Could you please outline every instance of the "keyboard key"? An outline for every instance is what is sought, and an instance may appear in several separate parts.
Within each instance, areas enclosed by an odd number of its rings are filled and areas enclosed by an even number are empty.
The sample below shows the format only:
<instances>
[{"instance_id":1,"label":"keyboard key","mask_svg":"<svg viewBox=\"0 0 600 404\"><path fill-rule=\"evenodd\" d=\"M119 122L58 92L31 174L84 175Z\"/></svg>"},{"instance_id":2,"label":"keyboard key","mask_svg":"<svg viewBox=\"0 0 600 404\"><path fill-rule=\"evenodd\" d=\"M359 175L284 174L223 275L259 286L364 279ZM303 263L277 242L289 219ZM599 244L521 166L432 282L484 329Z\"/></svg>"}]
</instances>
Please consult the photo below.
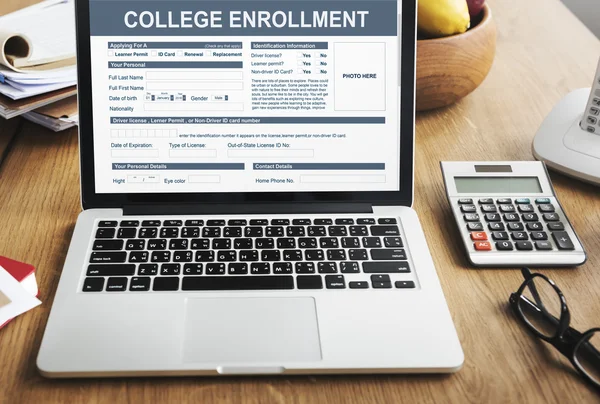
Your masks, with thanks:
<instances>
[{"instance_id":1,"label":"keyboard key","mask_svg":"<svg viewBox=\"0 0 600 404\"><path fill-rule=\"evenodd\" d=\"M488 236L486 232L471 232L470 234L471 240L476 241L484 241L488 240Z\"/></svg>"},{"instance_id":2,"label":"keyboard key","mask_svg":"<svg viewBox=\"0 0 600 404\"><path fill-rule=\"evenodd\" d=\"M504 232L493 232L492 235L493 240L497 241L500 240L508 240L509 238L509 237L508 233Z\"/></svg>"},{"instance_id":3,"label":"keyboard key","mask_svg":"<svg viewBox=\"0 0 600 404\"><path fill-rule=\"evenodd\" d=\"M297 262L295 265L295 270L297 274L310 274L315 273L315 266L313 262Z\"/></svg>"},{"instance_id":4,"label":"keyboard key","mask_svg":"<svg viewBox=\"0 0 600 404\"><path fill-rule=\"evenodd\" d=\"M498 210L496 206L494 205L481 205L481 208L482 212L487 213L494 213L498 212Z\"/></svg>"},{"instance_id":5,"label":"keyboard key","mask_svg":"<svg viewBox=\"0 0 600 404\"><path fill-rule=\"evenodd\" d=\"M320 247L323 248L339 248L339 243L337 238L322 238L318 241L320 241Z\"/></svg>"},{"instance_id":6,"label":"keyboard key","mask_svg":"<svg viewBox=\"0 0 600 404\"><path fill-rule=\"evenodd\" d=\"M281 252L278 250L262 250L261 253L261 261L267 261L265 262L272 261L280 261L281 259Z\"/></svg>"},{"instance_id":7,"label":"keyboard key","mask_svg":"<svg viewBox=\"0 0 600 404\"><path fill-rule=\"evenodd\" d=\"M146 291L150 290L151 277L132 277L129 289L131 291Z\"/></svg>"},{"instance_id":8,"label":"keyboard key","mask_svg":"<svg viewBox=\"0 0 600 404\"><path fill-rule=\"evenodd\" d=\"M470 214L464 214L463 217L466 222L478 222L480 221L480 217L478 214L474 214L472 213ZM378 234L372 233L374 235L380 235L382 234Z\"/></svg>"},{"instance_id":9,"label":"keyboard key","mask_svg":"<svg viewBox=\"0 0 600 404\"><path fill-rule=\"evenodd\" d=\"M537 250L551 250L553 249L552 244L548 241L536 241L535 244Z\"/></svg>"},{"instance_id":10,"label":"keyboard key","mask_svg":"<svg viewBox=\"0 0 600 404\"><path fill-rule=\"evenodd\" d=\"M512 199L508 198L500 198L495 201L499 204L512 204Z\"/></svg>"},{"instance_id":11,"label":"keyboard key","mask_svg":"<svg viewBox=\"0 0 600 404\"><path fill-rule=\"evenodd\" d=\"M477 210L475 205L464 205L462 206L461 207L461 212L464 213L475 213Z\"/></svg>"},{"instance_id":12,"label":"keyboard key","mask_svg":"<svg viewBox=\"0 0 600 404\"><path fill-rule=\"evenodd\" d=\"M378 223L381 224L397 224L397 219L395 218L380 218L379 220L378 218Z\"/></svg>"},{"instance_id":13,"label":"keyboard key","mask_svg":"<svg viewBox=\"0 0 600 404\"><path fill-rule=\"evenodd\" d=\"M501 242L497 242L496 245L496 249L500 251L510 251L514 249L513 243L509 241L503 241Z\"/></svg>"},{"instance_id":14,"label":"keyboard key","mask_svg":"<svg viewBox=\"0 0 600 404\"><path fill-rule=\"evenodd\" d=\"M537 198L535 201L535 203L539 205L544 204L550 204L551 202L549 198Z\"/></svg>"},{"instance_id":15,"label":"keyboard key","mask_svg":"<svg viewBox=\"0 0 600 404\"><path fill-rule=\"evenodd\" d=\"M272 219L271 221L271 225L274 226L286 226L290 224L290 220L288 219Z\"/></svg>"},{"instance_id":16,"label":"keyboard key","mask_svg":"<svg viewBox=\"0 0 600 404\"><path fill-rule=\"evenodd\" d=\"M124 277L109 277L106 286L106 290L107 292L111 292L126 291L127 289L128 278Z\"/></svg>"},{"instance_id":17,"label":"keyboard key","mask_svg":"<svg viewBox=\"0 0 600 404\"><path fill-rule=\"evenodd\" d=\"M292 224L296 226L311 225L312 223L313 222L309 219L293 219L292 222Z\"/></svg>"},{"instance_id":18,"label":"keyboard key","mask_svg":"<svg viewBox=\"0 0 600 404\"><path fill-rule=\"evenodd\" d=\"M279 238L277 241L277 247L281 249L291 248L295 248L296 246L296 242L294 238Z\"/></svg>"},{"instance_id":19,"label":"keyboard key","mask_svg":"<svg viewBox=\"0 0 600 404\"><path fill-rule=\"evenodd\" d=\"M532 222L534 223L527 223L526 226L528 230L532 231L543 230L543 226L541 223L537 222Z\"/></svg>"},{"instance_id":20,"label":"keyboard key","mask_svg":"<svg viewBox=\"0 0 600 404\"><path fill-rule=\"evenodd\" d=\"M525 232L512 232L511 235L512 239L516 241L523 240L528 240L528 234Z\"/></svg>"},{"instance_id":21,"label":"keyboard key","mask_svg":"<svg viewBox=\"0 0 600 404\"><path fill-rule=\"evenodd\" d=\"M555 207L551 204L546 204L544 205L539 205L538 208L540 212L547 213L551 213L555 212Z\"/></svg>"},{"instance_id":22,"label":"keyboard key","mask_svg":"<svg viewBox=\"0 0 600 404\"><path fill-rule=\"evenodd\" d=\"M204 224L204 220L200 220L196 219L197 220L186 220L185 225L186 226L203 226Z\"/></svg>"},{"instance_id":23,"label":"keyboard key","mask_svg":"<svg viewBox=\"0 0 600 404\"><path fill-rule=\"evenodd\" d=\"M264 233L263 232L263 228L261 227L246 227L244 233L245 237L263 237Z\"/></svg>"},{"instance_id":24,"label":"keyboard key","mask_svg":"<svg viewBox=\"0 0 600 404\"><path fill-rule=\"evenodd\" d=\"M82 292L99 292L103 290L104 286L104 278L100 277L101 278L86 278L84 281Z\"/></svg>"},{"instance_id":25,"label":"keyboard key","mask_svg":"<svg viewBox=\"0 0 600 404\"><path fill-rule=\"evenodd\" d=\"M408 262L404 261L405 262L363 262L362 265L364 273L378 274L389 273L407 273L411 272Z\"/></svg>"},{"instance_id":26,"label":"keyboard key","mask_svg":"<svg viewBox=\"0 0 600 404\"><path fill-rule=\"evenodd\" d=\"M368 229L366 226L350 226L350 235L353 236L366 236L369 234Z\"/></svg>"},{"instance_id":27,"label":"keyboard key","mask_svg":"<svg viewBox=\"0 0 600 404\"><path fill-rule=\"evenodd\" d=\"M324 226L310 226L309 225L307 234L310 236L314 236L318 237L319 236L327 236L326 229Z\"/></svg>"},{"instance_id":28,"label":"keyboard key","mask_svg":"<svg viewBox=\"0 0 600 404\"><path fill-rule=\"evenodd\" d=\"M242 228L240 227L225 227L223 233L223 237L241 237L242 235Z\"/></svg>"},{"instance_id":29,"label":"keyboard key","mask_svg":"<svg viewBox=\"0 0 600 404\"><path fill-rule=\"evenodd\" d=\"M321 261L325 259L323 250L317 249L308 249L310 250L305 250L305 257L307 261Z\"/></svg>"},{"instance_id":30,"label":"keyboard key","mask_svg":"<svg viewBox=\"0 0 600 404\"><path fill-rule=\"evenodd\" d=\"M356 223L360 225L372 225L376 224L376 222L374 218L359 218L361 219L357 219Z\"/></svg>"},{"instance_id":31,"label":"keyboard key","mask_svg":"<svg viewBox=\"0 0 600 404\"><path fill-rule=\"evenodd\" d=\"M347 236L347 230L345 226L329 226L328 228L329 236Z\"/></svg>"},{"instance_id":32,"label":"keyboard key","mask_svg":"<svg viewBox=\"0 0 600 404\"><path fill-rule=\"evenodd\" d=\"M544 221L549 222L555 222L559 221L559 217L558 214L554 213L545 213L541 216L543 216Z\"/></svg>"},{"instance_id":33,"label":"keyboard key","mask_svg":"<svg viewBox=\"0 0 600 404\"><path fill-rule=\"evenodd\" d=\"M276 274L290 274L293 272L292 268L292 264L289 262L279 262L277 263L273 263L273 273Z\"/></svg>"},{"instance_id":34,"label":"keyboard key","mask_svg":"<svg viewBox=\"0 0 600 404\"><path fill-rule=\"evenodd\" d=\"M186 250L188 249L189 241L186 239L171 239L169 243L169 248L172 250Z\"/></svg>"},{"instance_id":35,"label":"keyboard key","mask_svg":"<svg viewBox=\"0 0 600 404\"><path fill-rule=\"evenodd\" d=\"M154 239L148 241L148 247L146 247L150 250L165 250L167 246L167 243L165 239Z\"/></svg>"},{"instance_id":36,"label":"keyboard key","mask_svg":"<svg viewBox=\"0 0 600 404\"><path fill-rule=\"evenodd\" d=\"M214 251L209 250L207 251L197 251L196 254L195 261L200 262L209 262L214 261L214 255L215 257Z\"/></svg>"},{"instance_id":37,"label":"keyboard key","mask_svg":"<svg viewBox=\"0 0 600 404\"><path fill-rule=\"evenodd\" d=\"M151 257L151 262L169 262L171 257L171 252L169 251L153 251Z\"/></svg>"},{"instance_id":38,"label":"keyboard key","mask_svg":"<svg viewBox=\"0 0 600 404\"><path fill-rule=\"evenodd\" d=\"M183 222L180 220L165 220L163 224L163 226L170 227L178 227L183 226Z\"/></svg>"},{"instance_id":39,"label":"keyboard key","mask_svg":"<svg viewBox=\"0 0 600 404\"><path fill-rule=\"evenodd\" d=\"M138 275L142 275L151 276L157 275L158 271L158 264L140 264L138 268Z\"/></svg>"},{"instance_id":40,"label":"keyboard key","mask_svg":"<svg viewBox=\"0 0 600 404\"><path fill-rule=\"evenodd\" d=\"M239 253L239 260L242 261L259 261L259 254L258 250L240 250Z\"/></svg>"},{"instance_id":41,"label":"keyboard key","mask_svg":"<svg viewBox=\"0 0 600 404\"><path fill-rule=\"evenodd\" d=\"M184 228L183 228L181 233L181 237L186 238L196 238L200 236L200 228L198 227L186 227Z\"/></svg>"},{"instance_id":42,"label":"keyboard key","mask_svg":"<svg viewBox=\"0 0 600 404\"><path fill-rule=\"evenodd\" d=\"M207 264L206 265L206 275L223 275L225 274L226 264L224 263L209 263Z\"/></svg>"},{"instance_id":43,"label":"keyboard key","mask_svg":"<svg viewBox=\"0 0 600 404\"><path fill-rule=\"evenodd\" d=\"M345 289L346 287L345 281L343 275L327 275L325 276L325 280L326 288L329 289Z\"/></svg>"},{"instance_id":44,"label":"keyboard key","mask_svg":"<svg viewBox=\"0 0 600 404\"><path fill-rule=\"evenodd\" d=\"M249 238L236 238L238 239L234 239L233 244L234 248L237 249L252 249L253 247L253 240Z\"/></svg>"},{"instance_id":45,"label":"keyboard key","mask_svg":"<svg viewBox=\"0 0 600 404\"><path fill-rule=\"evenodd\" d=\"M161 225L161 221L159 220L144 220L146 221L142 221L142 227L160 227Z\"/></svg>"},{"instance_id":46,"label":"keyboard key","mask_svg":"<svg viewBox=\"0 0 600 404\"><path fill-rule=\"evenodd\" d=\"M358 273L360 272L358 263L356 262L341 262L339 263L340 267L340 272L345 273Z\"/></svg>"},{"instance_id":47,"label":"keyboard key","mask_svg":"<svg viewBox=\"0 0 600 404\"><path fill-rule=\"evenodd\" d=\"M505 230L505 226L504 223L498 222L493 222L488 224L488 228L493 231L503 231Z\"/></svg>"},{"instance_id":48,"label":"keyboard key","mask_svg":"<svg viewBox=\"0 0 600 404\"><path fill-rule=\"evenodd\" d=\"M524 205L520 205L519 204L518 209L520 213L532 213L534 212L534 208L532 205L528 204Z\"/></svg>"},{"instance_id":49,"label":"keyboard key","mask_svg":"<svg viewBox=\"0 0 600 404\"><path fill-rule=\"evenodd\" d=\"M173 261L176 262L191 262L193 259L193 252L191 251L174 251L173 254Z\"/></svg>"},{"instance_id":50,"label":"keyboard key","mask_svg":"<svg viewBox=\"0 0 600 404\"><path fill-rule=\"evenodd\" d=\"M287 228L287 236L290 237L303 237L306 235L305 232L305 228L300 226L290 226L288 227Z\"/></svg>"},{"instance_id":51,"label":"keyboard key","mask_svg":"<svg viewBox=\"0 0 600 404\"><path fill-rule=\"evenodd\" d=\"M175 238L179 237L179 228L173 227L166 228L166 227L161 229L160 233L160 237L163 238Z\"/></svg>"},{"instance_id":52,"label":"keyboard key","mask_svg":"<svg viewBox=\"0 0 600 404\"><path fill-rule=\"evenodd\" d=\"M124 244L124 240L95 240L93 246L93 250L120 250L122 249Z\"/></svg>"},{"instance_id":53,"label":"keyboard key","mask_svg":"<svg viewBox=\"0 0 600 404\"><path fill-rule=\"evenodd\" d=\"M266 226L269 224L267 219L253 219L249 221L250 226Z\"/></svg>"},{"instance_id":54,"label":"keyboard key","mask_svg":"<svg viewBox=\"0 0 600 404\"><path fill-rule=\"evenodd\" d=\"M135 264L92 264L88 266L87 272L87 276L120 276L134 275L136 267Z\"/></svg>"},{"instance_id":55,"label":"keyboard key","mask_svg":"<svg viewBox=\"0 0 600 404\"><path fill-rule=\"evenodd\" d=\"M543 232L531 232L531 236L532 240L547 240L548 238L548 237L547 233Z\"/></svg>"},{"instance_id":56,"label":"keyboard key","mask_svg":"<svg viewBox=\"0 0 600 404\"><path fill-rule=\"evenodd\" d=\"M228 273L231 275L243 275L248 273L248 264L246 263L230 263L228 266Z\"/></svg>"},{"instance_id":57,"label":"keyboard key","mask_svg":"<svg viewBox=\"0 0 600 404\"><path fill-rule=\"evenodd\" d=\"M363 249L350 249L348 252L348 258L353 261L363 261L368 260L368 257L367 250Z\"/></svg>"},{"instance_id":58,"label":"keyboard key","mask_svg":"<svg viewBox=\"0 0 600 404\"><path fill-rule=\"evenodd\" d=\"M523 223L508 223L507 225L509 230L514 231L524 231L525 228L524 227Z\"/></svg>"},{"instance_id":59,"label":"keyboard key","mask_svg":"<svg viewBox=\"0 0 600 404\"><path fill-rule=\"evenodd\" d=\"M335 220L335 224L338 225L353 225L354 223L354 219L348 218L339 218Z\"/></svg>"},{"instance_id":60,"label":"keyboard key","mask_svg":"<svg viewBox=\"0 0 600 404\"><path fill-rule=\"evenodd\" d=\"M352 281L354 282L349 282L349 288L352 289L368 289L368 282L362 281Z\"/></svg>"},{"instance_id":61,"label":"keyboard key","mask_svg":"<svg viewBox=\"0 0 600 404\"><path fill-rule=\"evenodd\" d=\"M301 238L299 239L298 240L298 247L303 249L310 248L317 248L318 246L317 239L315 238Z\"/></svg>"},{"instance_id":62,"label":"keyboard key","mask_svg":"<svg viewBox=\"0 0 600 404\"><path fill-rule=\"evenodd\" d=\"M183 274L186 275L201 275L203 272L203 264L199 263L191 263L189 264L185 264L183 270ZM238 265L236 264L230 264L230 266L233 265ZM238 264L241 265L246 265L244 264Z\"/></svg>"},{"instance_id":63,"label":"keyboard key","mask_svg":"<svg viewBox=\"0 0 600 404\"><path fill-rule=\"evenodd\" d=\"M206 291L215 290L281 290L294 289L294 276L227 276L225 277L183 277L182 290L187 291L198 291L202 290Z\"/></svg>"},{"instance_id":64,"label":"keyboard key","mask_svg":"<svg viewBox=\"0 0 600 404\"><path fill-rule=\"evenodd\" d=\"M142 263L147 262L149 257L149 253L146 251L136 251L130 253L128 262L133 263Z\"/></svg>"},{"instance_id":65,"label":"keyboard key","mask_svg":"<svg viewBox=\"0 0 600 404\"><path fill-rule=\"evenodd\" d=\"M139 232L138 237L143 239L148 238L156 238L158 234L158 229L156 228L141 228Z\"/></svg>"},{"instance_id":66,"label":"keyboard key","mask_svg":"<svg viewBox=\"0 0 600 404\"><path fill-rule=\"evenodd\" d=\"M378 237L363 237L362 239L362 243L363 247L368 248L381 248L382 246L381 239ZM399 240L401 239L397 238L399 242Z\"/></svg>"},{"instance_id":67,"label":"keyboard key","mask_svg":"<svg viewBox=\"0 0 600 404\"><path fill-rule=\"evenodd\" d=\"M247 224L247 220L241 219L232 219L227 222L228 226L246 226Z\"/></svg>"},{"instance_id":68,"label":"keyboard key","mask_svg":"<svg viewBox=\"0 0 600 404\"><path fill-rule=\"evenodd\" d=\"M522 205L523 204L529 204L531 203L529 198L517 198L515 201L515 203Z\"/></svg>"},{"instance_id":69,"label":"keyboard key","mask_svg":"<svg viewBox=\"0 0 600 404\"><path fill-rule=\"evenodd\" d=\"M551 223L548 223L547 226L550 231L563 231L565 228L564 224L561 222L555 222Z\"/></svg>"},{"instance_id":70,"label":"keyboard key","mask_svg":"<svg viewBox=\"0 0 600 404\"><path fill-rule=\"evenodd\" d=\"M395 283L395 287L399 289L408 289L415 288L415 285L413 281L396 281Z\"/></svg>"},{"instance_id":71,"label":"keyboard key","mask_svg":"<svg viewBox=\"0 0 600 404\"><path fill-rule=\"evenodd\" d=\"M255 240L255 247L258 249L271 249L275 248L274 238L259 238Z\"/></svg>"},{"instance_id":72,"label":"keyboard key","mask_svg":"<svg viewBox=\"0 0 600 404\"><path fill-rule=\"evenodd\" d=\"M221 228L217 227L204 227L202 230L202 237L207 237L211 238L216 237L221 237Z\"/></svg>"},{"instance_id":73,"label":"keyboard key","mask_svg":"<svg viewBox=\"0 0 600 404\"><path fill-rule=\"evenodd\" d=\"M530 251L534 248L532 243L528 241L517 241L516 244L516 249L522 251Z\"/></svg>"},{"instance_id":74,"label":"keyboard key","mask_svg":"<svg viewBox=\"0 0 600 404\"><path fill-rule=\"evenodd\" d=\"M179 275L180 273L181 268L180 264L162 264L161 267L160 274L169 276L169 275L173 276L174 275Z\"/></svg>"},{"instance_id":75,"label":"keyboard key","mask_svg":"<svg viewBox=\"0 0 600 404\"><path fill-rule=\"evenodd\" d=\"M494 202L492 198L483 198L478 200L480 205L489 204L493 204Z\"/></svg>"},{"instance_id":76,"label":"keyboard key","mask_svg":"<svg viewBox=\"0 0 600 404\"><path fill-rule=\"evenodd\" d=\"M193 239L191 242L191 249L196 250L205 250L210 248L210 240L208 239Z\"/></svg>"},{"instance_id":77,"label":"keyboard key","mask_svg":"<svg viewBox=\"0 0 600 404\"><path fill-rule=\"evenodd\" d=\"M95 238L99 239L104 239L113 238L115 235L116 230L113 228L101 228L97 230Z\"/></svg>"},{"instance_id":78,"label":"keyboard key","mask_svg":"<svg viewBox=\"0 0 600 404\"><path fill-rule=\"evenodd\" d=\"M283 237L284 235L284 228L282 227L266 227L266 236L269 237Z\"/></svg>"},{"instance_id":79,"label":"keyboard key","mask_svg":"<svg viewBox=\"0 0 600 404\"><path fill-rule=\"evenodd\" d=\"M217 252L217 260L221 262L231 262L237 260L237 251L233 250L222 250ZM243 258L251 258L252 255L254 255L258 261L258 252L253 250L249 254L244 251L240 251L240 261L247 261L253 259L242 259L242 254L245 254Z\"/></svg>"},{"instance_id":80,"label":"keyboard key","mask_svg":"<svg viewBox=\"0 0 600 404\"><path fill-rule=\"evenodd\" d=\"M120 222L120 227L138 227L140 223L136 220L125 220Z\"/></svg>"},{"instance_id":81,"label":"keyboard key","mask_svg":"<svg viewBox=\"0 0 600 404\"><path fill-rule=\"evenodd\" d=\"M519 222L519 215L517 214L512 213L508 213L503 215L503 218L505 222Z\"/></svg>"},{"instance_id":82,"label":"keyboard key","mask_svg":"<svg viewBox=\"0 0 600 404\"><path fill-rule=\"evenodd\" d=\"M297 287L299 289L323 289L323 283L321 275L299 275L296 277Z\"/></svg>"},{"instance_id":83,"label":"keyboard key","mask_svg":"<svg viewBox=\"0 0 600 404\"><path fill-rule=\"evenodd\" d=\"M250 273L253 275L261 275L270 274L270 263L259 262L257 263L253 263L251 264Z\"/></svg>"},{"instance_id":84,"label":"keyboard key","mask_svg":"<svg viewBox=\"0 0 600 404\"><path fill-rule=\"evenodd\" d=\"M206 226L215 227L221 226L225 226L226 224L225 220L208 220L207 219Z\"/></svg>"},{"instance_id":85,"label":"keyboard key","mask_svg":"<svg viewBox=\"0 0 600 404\"><path fill-rule=\"evenodd\" d=\"M301 250L284 250L283 253L283 257L284 261L302 261L303 259Z\"/></svg>"},{"instance_id":86,"label":"keyboard key","mask_svg":"<svg viewBox=\"0 0 600 404\"><path fill-rule=\"evenodd\" d=\"M336 262L319 262L317 265L319 274L320 273L336 273L338 272Z\"/></svg>"},{"instance_id":87,"label":"keyboard key","mask_svg":"<svg viewBox=\"0 0 600 404\"><path fill-rule=\"evenodd\" d=\"M179 277L158 277L154 278L153 291L175 291L179 290Z\"/></svg>"},{"instance_id":88,"label":"keyboard key","mask_svg":"<svg viewBox=\"0 0 600 404\"><path fill-rule=\"evenodd\" d=\"M374 289L390 289L392 286L391 282L372 282L372 285Z\"/></svg>"},{"instance_id":89,"label":"keyboard key","mask_svg":"<svg viewBox=\"0 0 600 404\"><path fill-rule=\"evenodd\" d=\"M213 246L212 248L217 250L222 249L231 249L231 239L230 239L217 238L213 239Z\"/></svg>"},{"instance_id":90,"label":"keyboard key","mask_svg":"<svg viewBox=\"0 0 600 404\"><path fill-rule=\"evenodd\" d=\"M372 260L406 260L407 258L406 254L404 249L373 249L370 251Z\"/></svg>"},{"instance_id":91,"label":"keyboard key","mask_svg":"<svg viewBox=\"0 0 600 404\"><path fill-rule=\"evenodd\" d=\"M479 241L474 243L474 247L476 251L491 251L492 249L491 243L486 241L487 242L481 241Z\"/></svg>"},{"instance_id":92,"label":"keyboard key","mask_svg":"<svg viewBox=\"0 0 600 404\"><path fill-rule=\"evenodd\" d=\"M342 247L345 248L360 248L360 242L358 238L356 237L346 237L342 238Z\"/></svg>"},{"instance_id":93,"label":"keyboard key","mask_svg":"<svg viewBox=\"0 0 600 404\"><path fill-rule=\"evenodd\" d=\"M372 237L373 236L396 236L400 235L400 232L398 226L392 225L388 226L371 226L370 228Z\"/></svg>"},{"instance_id":94,"label":"keyboard key","mask_svg":"<svg viewBox=\"0 0 600 404\"><path fill-rule=\"evenodd\" d=\"M464 205L462 204L473 204L473 199L469 198L462 198L458 200L458 204Z\"/></svg>"},{"instance_id":95,"label":"keyboard key","mask_svg":"<svg viewBox=\"0 0 600 404\"><path fill-rule=\"evenodd\" d=\"M482 224L483 223L476 222L478 223L467 223L467 229L470 231L482 231L484 228Z\"/></svg>"},{"instance_id":96,"label":"keyboard key","mask_svg":"<svg viewBox=\"0 0 600 404\"><path fill-rule=\"evenodd\" d=\"M522 217L523 221L528 222L538 222L539 220L539 218L537 214L533 213L524 213L526 214L522 214Z\"/></svg>"},{"instance_id":97,"label":"keyboard key","mask_svg":"<svg viewBox=\"0 0 600 404\"><path fill-rule=\"evenodd\" d=\"M499 222L501 221L501 217L499 214L495 213L489 213L484 215L487 222Z\"/></svg>"},{"instance_id":98,"label":"keyboard key","mask_svg":"<svg viewBox=\"0 0 600 404\"><path fill-rule=\"evenodd\" d=\"M567 232L561 231L557 231L552 233L553 238L559 250L573 250L576 248L575 247L570 237Z\"/></svg>"},{"instance_id":99,"label":"keyboard key","mask_svg":"<svg viewBox=\"0 0 600 404\"><path fill-rule=\"evenodd\" d=\"M313 223L316 225L331 225L333 224L333 220L331 219L314 219Z\"/></svg>"},{"instance_id":100,"label":"keyboard key","mask_svg":"<svg viewBox=\"0 0 600 404\"><path fill-rule=\"evenodd\" d=\"M90 259L90 263L122 263L126 261L127 256L127 252L92 252Z\"/></svg>"},{"instance_id":101,"label":"keyboard key","mask_svg":"<svg viewBox=\"0 0 600 404\"><path fill-rule=\"evenodd\" d=\"M331 250L327 250L327 259L330 261L335 261L346 260L346 254L345 250L339 249L329 249Z\"/></svg>"},{"instance_id":102,"label":"keyboard key","mask_svg":"<svg viewBox=\"0 0 600 404\"><path fill-rule=\"evenodd\" d=\"M117 221L99 221L98 223L98 227L104 228L106 227L110 228L111 227L115 227L118 225Z\"/></svg>"}]
</instances>

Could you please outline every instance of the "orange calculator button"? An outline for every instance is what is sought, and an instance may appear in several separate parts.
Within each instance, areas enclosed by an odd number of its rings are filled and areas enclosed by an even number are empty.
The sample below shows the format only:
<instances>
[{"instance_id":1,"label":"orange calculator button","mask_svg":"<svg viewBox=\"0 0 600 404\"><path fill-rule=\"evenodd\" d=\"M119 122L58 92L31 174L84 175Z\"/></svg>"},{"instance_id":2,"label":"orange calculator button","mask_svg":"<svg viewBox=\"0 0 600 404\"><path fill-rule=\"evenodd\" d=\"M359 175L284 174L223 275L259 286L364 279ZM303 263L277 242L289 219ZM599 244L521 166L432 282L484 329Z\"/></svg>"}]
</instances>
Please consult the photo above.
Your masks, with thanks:
<instances>
[{"instance_id":1,"label":"orange calculator button","mask_svg":"<svg viewBox=\"0 0 600 404\"><path fill-rule=\"evenodd\" d=\"M474 243L475 250L480 251L488 251L492 250L492 247L490 242L483 241L479 241Z\"/></svg>"},{"instance_id":2,"label":"orange calculator button","mask_svg":"<svg viewBox=\"0 0 600 404\"><path fill-rule=\"evenodd\" d=\"M485 232L471 232L471 239L474 241L487 241L488 239L487 233Z\"/></svg>"}]
</instances>

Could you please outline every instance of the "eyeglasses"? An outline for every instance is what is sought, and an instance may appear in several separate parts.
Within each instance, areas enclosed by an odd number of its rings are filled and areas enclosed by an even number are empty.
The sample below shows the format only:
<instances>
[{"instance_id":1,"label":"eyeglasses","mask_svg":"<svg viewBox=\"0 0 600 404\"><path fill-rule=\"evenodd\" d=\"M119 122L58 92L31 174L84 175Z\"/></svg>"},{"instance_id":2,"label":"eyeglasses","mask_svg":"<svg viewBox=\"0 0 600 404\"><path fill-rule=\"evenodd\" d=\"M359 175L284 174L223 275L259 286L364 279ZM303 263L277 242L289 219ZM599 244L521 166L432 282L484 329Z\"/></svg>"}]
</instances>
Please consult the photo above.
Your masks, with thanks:
<instances>
[{"instance_id":1,"label":"eyeglasses","mask_svg":"<svg viewBox=\"0 0 600 404\"><path fill-rule=\"evenodd\" d=\"M510 297L510 303L514 313L535 335L552 345L567 357L580 374L597 387L600 387L600 328L593 328L583 334L570 326L570 313L564 295L554 282L542 274L532 272L527 268L523 268L522 273L525 279L516 293L512 293Z\"/></svg>"}]
</instances>

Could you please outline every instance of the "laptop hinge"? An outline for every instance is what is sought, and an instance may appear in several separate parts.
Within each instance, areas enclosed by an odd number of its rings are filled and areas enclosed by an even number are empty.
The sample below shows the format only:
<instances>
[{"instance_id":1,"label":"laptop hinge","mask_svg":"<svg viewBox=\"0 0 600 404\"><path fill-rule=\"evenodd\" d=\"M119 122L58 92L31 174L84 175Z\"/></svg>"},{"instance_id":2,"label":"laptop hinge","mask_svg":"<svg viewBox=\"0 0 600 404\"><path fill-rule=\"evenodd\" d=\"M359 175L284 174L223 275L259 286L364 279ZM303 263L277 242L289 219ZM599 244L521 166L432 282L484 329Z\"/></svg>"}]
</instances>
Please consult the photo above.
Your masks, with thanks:
<instances>
[{"instance_id":1,"label":"laptop hinge","mask_svg":"<svg viewBox=\"0 0 600 404\"><path fill-rule=\"evenodd\" d=\"M363 213L373 213L372 205L367 203L255 203L244 203L242 204L209 204L153 205L138 204L124 206L123 211L124 215L202 215L225 214L231 215L258 214L340 214Z\"/></svg>"}]
</instances>

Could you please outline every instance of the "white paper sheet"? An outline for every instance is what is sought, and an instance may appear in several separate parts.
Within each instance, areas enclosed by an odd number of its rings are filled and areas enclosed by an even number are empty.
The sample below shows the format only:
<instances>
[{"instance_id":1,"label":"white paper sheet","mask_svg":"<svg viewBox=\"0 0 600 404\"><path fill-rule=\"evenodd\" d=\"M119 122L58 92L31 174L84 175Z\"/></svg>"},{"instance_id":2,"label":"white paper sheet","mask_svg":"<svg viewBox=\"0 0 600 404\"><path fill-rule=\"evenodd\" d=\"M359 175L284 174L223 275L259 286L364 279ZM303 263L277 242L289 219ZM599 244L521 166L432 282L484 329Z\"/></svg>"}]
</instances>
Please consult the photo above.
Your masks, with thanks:
<instances>
[{"instance_id":1,"label":"white paper sheet","mask_svg":"<svg viewBox=\"0 0 600 404\"><path fill-rule=\"evenodd\" d=\"M0 266L0 325L17 316L41 304L41 301L27 292L20 284L17 280L12 277L4 268Z\"/></svg>"}]
</instances>

